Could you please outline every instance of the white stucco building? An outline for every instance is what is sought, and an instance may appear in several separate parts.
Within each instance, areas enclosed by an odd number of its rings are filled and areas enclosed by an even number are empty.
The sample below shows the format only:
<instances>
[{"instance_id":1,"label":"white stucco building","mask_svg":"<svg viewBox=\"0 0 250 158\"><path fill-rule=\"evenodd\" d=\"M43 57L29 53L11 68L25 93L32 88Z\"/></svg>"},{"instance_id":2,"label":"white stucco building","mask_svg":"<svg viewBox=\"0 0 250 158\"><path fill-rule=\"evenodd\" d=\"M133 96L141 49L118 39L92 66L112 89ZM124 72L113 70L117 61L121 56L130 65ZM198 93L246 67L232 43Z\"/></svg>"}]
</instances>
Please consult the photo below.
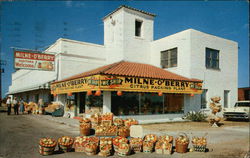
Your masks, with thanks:
<instances>
[{"instance_id":1,"label":"white stucco building","mask_svg":"<svg viewBox=\"0 0 250 158\"><path fill-rule=\"evenodd\" d=\"M9 93L17 96L21 96L30 101L38 101L38 98L43 98L45 102L50 100L54 97L50 95L49 86L51 82L64 79L77 74L84 72L109 64L123 60L133 62L149 64L192 79L193 78L203 80L203 84L202 89L204 90L202 95L195 95L192 97L189 95L183 95L184 106L182 111L185 113L191 110L199 111L202 108L208 108L209 98L216 96L220 96L223 107L232 106L237 99L238 71L238 44L236 42L198 31L193 29L189 29L160 39L154 40L154 21L155 15L126 6L121 6L103 18L104 26L104 45L100 45L78 41L60 38L44 52L56 54L56 68L55 72L27 70L18 70L12 74L12 84L9 88ZM84 107L85 101L81 104L81 98L86 94L78 93L77 107L71 115L76 115L82 112L81 107ZM56 99L66 103L67 99L67 94L59 94ZM108 110L111 103L111 97L108 101L104 99L103 108ZM102 96L109 96L112 92L106 93ZM156 118L161 118L166 115L157 115ZM182 113L177 115L182 117Z\"/></svg>"}]
</instances>

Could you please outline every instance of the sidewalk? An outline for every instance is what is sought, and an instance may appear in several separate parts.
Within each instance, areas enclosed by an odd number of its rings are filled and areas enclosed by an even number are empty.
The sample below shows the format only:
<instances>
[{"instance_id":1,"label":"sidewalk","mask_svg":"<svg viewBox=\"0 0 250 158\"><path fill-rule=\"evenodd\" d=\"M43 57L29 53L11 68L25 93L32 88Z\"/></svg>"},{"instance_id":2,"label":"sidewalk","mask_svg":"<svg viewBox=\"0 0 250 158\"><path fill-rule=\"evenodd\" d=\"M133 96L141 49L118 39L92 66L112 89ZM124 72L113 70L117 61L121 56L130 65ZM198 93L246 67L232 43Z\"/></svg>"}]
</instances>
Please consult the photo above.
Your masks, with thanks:
<instances>
[{"instance_id":1,"label":"sidewalk","mask_svg":"<svg viewBox=\"0 0 250 158\"><path fill-rule=\"evenodd\" d=\"M49 121L52 121L58 123L63 124L74 127L79 127L79 120L70 118L62 117L54 117L50 115L42 115L36 114L38 115L32 114L30 115L25 115L27 116L31 116L36 118L45 119Z\"/></svg>"}]
</instances>

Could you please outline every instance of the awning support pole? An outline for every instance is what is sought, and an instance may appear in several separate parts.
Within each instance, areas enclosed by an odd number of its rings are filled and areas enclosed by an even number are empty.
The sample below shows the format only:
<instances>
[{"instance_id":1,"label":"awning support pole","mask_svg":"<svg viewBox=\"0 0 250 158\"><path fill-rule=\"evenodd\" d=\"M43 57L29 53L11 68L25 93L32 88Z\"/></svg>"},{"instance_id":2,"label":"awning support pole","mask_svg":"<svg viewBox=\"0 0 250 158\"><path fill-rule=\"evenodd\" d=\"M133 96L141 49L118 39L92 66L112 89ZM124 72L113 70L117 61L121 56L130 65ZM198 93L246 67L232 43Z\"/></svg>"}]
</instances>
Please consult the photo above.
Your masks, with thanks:
<instances>
[{"instance_id":1,"label":"awning support pole","mask_svg":"<svg viewBox=\"0 0 250 158\"><path fill-rule=\"evenodd\" d=\"M103 113L111 112L111 92L109 91L104 91L103 94Z\"/></svg>"}]
</instances>

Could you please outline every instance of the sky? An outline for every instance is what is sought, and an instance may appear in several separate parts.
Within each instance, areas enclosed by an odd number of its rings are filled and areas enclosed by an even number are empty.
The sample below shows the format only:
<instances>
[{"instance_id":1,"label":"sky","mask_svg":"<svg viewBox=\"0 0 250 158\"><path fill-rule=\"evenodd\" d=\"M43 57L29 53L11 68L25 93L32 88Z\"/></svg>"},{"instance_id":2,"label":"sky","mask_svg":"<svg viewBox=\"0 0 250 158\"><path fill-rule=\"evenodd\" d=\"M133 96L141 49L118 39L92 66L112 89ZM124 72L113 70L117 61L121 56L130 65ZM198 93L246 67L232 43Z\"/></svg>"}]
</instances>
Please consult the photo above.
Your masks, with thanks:
<instances>
[{"instance_id":1,"label":"sky","mask_svg":"<svg viewBox=\"0 0 250 158\"><path fill-rule=\"evenodd\" d=\"M65 38L99 44L103 44L104 36L102 18L117 8L121 5L125 5L149 12L157 15L154 21L154 40L191 28L207 33L224 38L238 42L239 47L238 58L238 87L249 87L249 14L249 5L247 1L210 1L208 0L202 1L137 1L127 0L129 1L28 1L19 2L11 1L0 2L1 8L1 21L0 26L1 40L1 44L0 54L2 62L1 67L5 70L2 74L2 97L8 92L8 88L11 84L11 74L15 72L13 64L13 51L12 47L31 49L44 50L59 38Z\"/></svg>"}]
</instances>

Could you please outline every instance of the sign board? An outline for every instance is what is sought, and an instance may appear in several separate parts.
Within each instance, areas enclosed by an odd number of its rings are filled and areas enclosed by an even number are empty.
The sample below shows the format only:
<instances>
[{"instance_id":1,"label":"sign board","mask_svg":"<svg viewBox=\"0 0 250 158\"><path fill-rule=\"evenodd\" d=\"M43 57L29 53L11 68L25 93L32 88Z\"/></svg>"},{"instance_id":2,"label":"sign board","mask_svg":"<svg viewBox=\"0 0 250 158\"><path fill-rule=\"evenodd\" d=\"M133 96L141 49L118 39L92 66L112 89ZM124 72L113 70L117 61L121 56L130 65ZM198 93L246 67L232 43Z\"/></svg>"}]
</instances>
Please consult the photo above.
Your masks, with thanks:
<instances>
[{"instance_id":1,"label":"sign board","mask_svg":"<svg viewBox=\"0 0 250 158\"><path fill-rule=\"evenodd\" d=\"M147 78L133 77L113 76L106 76L102 75L100 78L100 89L105 90L111 89L116 90L127 91L148 92L153 92L174 93L201 93L202 89L202 83L198 82L184 81L171 80L165 79L157 79Z\"/></svg>"},{"instance_id":2,"label":"sign board","mask_svg":"<svg viewBox=\"0 0 250 158\"><path fill-rule=\"evenodd\" d=\"M52 83L51 88L52 95L53 94L64 94L71 92L71 93L76 92L78 92L90 90L98 90L99 88L99 75L94 75L96 76L92 76L80 78L70 80L56 83Z\"/></svg>"},{"instance_id":3,"label":"sign board","mask_svg":"<svg viewBox=\"0 0 250 158\"><path fill-rule=\"evenodd\" d=\"M66 81L52 83L51 88L51 94L60 94L72 92L80 92L90 90L94 91L98 90L113 91L124 91L147 92L151 92L174 93L179 93L198 94L202 94L202 82L180 81L174 80L145 78L133 77L113 76L101 75L94 75L96 76L91 76L74 79Z\"/></svg>"},{"instance_id":4,"label":"sign board","mask_svg":"<svg viewBox=\"0 0 250 158\"><path fill-rule=\"evenodd\" d=\"M42 53L37 53L22 51L14 51L14 68L19 69L33 69L37 70L54 71L55 69L55 55Z\"/></svg>"}]
</instances>

